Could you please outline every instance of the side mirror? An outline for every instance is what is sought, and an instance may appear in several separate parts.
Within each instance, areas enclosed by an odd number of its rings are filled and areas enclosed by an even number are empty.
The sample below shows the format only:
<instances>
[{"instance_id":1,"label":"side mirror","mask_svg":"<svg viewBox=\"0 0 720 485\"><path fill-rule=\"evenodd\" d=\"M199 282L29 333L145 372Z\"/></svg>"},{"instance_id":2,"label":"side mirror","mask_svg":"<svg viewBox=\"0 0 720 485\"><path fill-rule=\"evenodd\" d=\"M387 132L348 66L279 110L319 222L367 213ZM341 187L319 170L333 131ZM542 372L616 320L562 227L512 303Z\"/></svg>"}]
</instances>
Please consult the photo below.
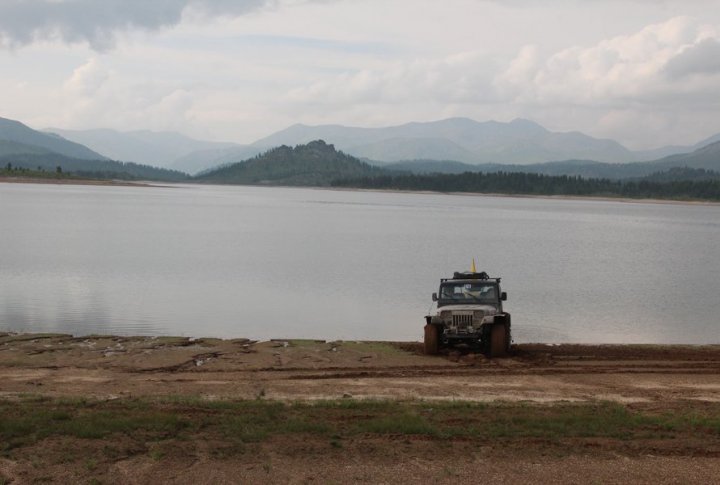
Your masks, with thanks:
<instances>
[{"instance_id":1,"label":"side mirror","mask_svg":"<svg viewBox=\"0 0 720 485\"><path fill-rule=\"evenodd\" d=\"M438 301L438 298L437 293L433 293L432 296L432 301L434 302Z\"/></svg>"},{"instance_id":2,"label":"side mirror","mask_svg":"<svg viewBox=\"0 0 720 485\"><path fill-rule=\"evenodd\" d=\"M506 301L507 299L507 293L505 292L501 292L501 299L502 301Z\"/></svg>"}]
</instances>

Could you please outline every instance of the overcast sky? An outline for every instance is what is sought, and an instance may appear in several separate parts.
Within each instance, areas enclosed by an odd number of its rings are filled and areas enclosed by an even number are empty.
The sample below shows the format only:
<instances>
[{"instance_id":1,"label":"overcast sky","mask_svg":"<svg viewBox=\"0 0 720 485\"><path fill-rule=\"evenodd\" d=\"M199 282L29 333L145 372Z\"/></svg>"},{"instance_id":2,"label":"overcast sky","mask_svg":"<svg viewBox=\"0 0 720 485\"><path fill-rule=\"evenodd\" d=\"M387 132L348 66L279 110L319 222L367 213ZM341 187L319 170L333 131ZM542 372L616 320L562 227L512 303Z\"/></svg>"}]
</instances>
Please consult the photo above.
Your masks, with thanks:
<instances>
[{"instance_id":1,"label":"overcast sky","mask_svg":"<svg viewBox=\"0 0 720 485\"><path fill-rule=\"evenodd\" d=\"M199 138L247 143L295 123L381 126L462 116L478 120L528 118L556 131L579 130L598 137L611 137L634 149L693 143L720 131L720 7L717 0L294 0L0 0L0 116L23 121L33 127L175 130Z\"/></svg>"}]
</instances>

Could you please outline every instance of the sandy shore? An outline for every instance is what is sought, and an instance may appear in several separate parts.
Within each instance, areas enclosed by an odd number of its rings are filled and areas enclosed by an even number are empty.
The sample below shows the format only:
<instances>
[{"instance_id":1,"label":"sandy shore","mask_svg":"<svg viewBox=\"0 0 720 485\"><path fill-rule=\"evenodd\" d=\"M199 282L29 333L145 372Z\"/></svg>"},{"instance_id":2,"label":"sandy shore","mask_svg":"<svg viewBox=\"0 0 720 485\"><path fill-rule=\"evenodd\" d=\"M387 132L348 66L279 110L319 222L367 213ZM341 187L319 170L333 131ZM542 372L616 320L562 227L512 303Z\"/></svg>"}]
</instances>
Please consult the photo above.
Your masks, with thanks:
<instances>
[{"instance_id":1,"label":"sandy shore","mask_svg":"<svg viewBox=\"0 0 720 485\"><path fill-rule=\"evenodd\" d=\"M115 186L144 187L157 187L166 186L153 184L142 182L133 182L114 180L106 180L71 178L52 178L30 177L14 177L0 176L0 183L44 184L71 185Z\"/></svg>"},{"instance_id":2,"label":"sandy shore","mask_svg":"<svg viewBox=\"0 0 720 485\"><path fill-rule=\"evenodd\" d=\"M669 199L640 199L621 197L580 196L560 195L505 194L499 193L451 192L444 192L409 190L405 191L392 189L372 189L329 187L268 186L263 186L273 188L307 189L357 192L401 193L439 195L450 195L474 197L492 197L526 199L569 200L579 200L613 202L659 204L710 205L720 205L718 201L679 200ZM24 183L78 185L114 186L168 187L174 186L143 182L132 182L97 180L75 179L52 179L17 177L0 177L0 183ZM217 185L203 183L201 185ZM258 187L256 184L251 187Z\"/></svg>"},{"instance_id":3,"label":"sandy shore","mask_svg":"<svg viewBox=\"0 0 720 485\"><path fill-rule=\"evenodd\" d=\"M643 346L517 345L511 357L491 360L473 353L450 353L438 356L422 356L417 343L273 341L132 337L0 334L0 402L6 407L0 428L8 443L0 459L0 483L29 483L37 480L62 482L283 483L476 483L479 474L498 483L530 482L585 483L590 477L601 483L711 483L720 474L720 346ZM152 411L150 423L178 419L184 424L174 431L153 430L151 423L125 433L115 428L92 437L68 429L69 425L89 418L92 423L122 413L113 426ZM58 429L45 437L13 432L13 422L31 423L50 413L65 421L48 421ZM226 422L232 422L248 417L238 429L228 434ZM271 423L288 419L293 421L281 430ZM265 427L248 435L248 428L263 422ZM591 422L597 414L608 422L600 426ZM606 435L603 427L622 427ZM281 413L267 422L268 412Z\"/></svg>"}]
</instances>

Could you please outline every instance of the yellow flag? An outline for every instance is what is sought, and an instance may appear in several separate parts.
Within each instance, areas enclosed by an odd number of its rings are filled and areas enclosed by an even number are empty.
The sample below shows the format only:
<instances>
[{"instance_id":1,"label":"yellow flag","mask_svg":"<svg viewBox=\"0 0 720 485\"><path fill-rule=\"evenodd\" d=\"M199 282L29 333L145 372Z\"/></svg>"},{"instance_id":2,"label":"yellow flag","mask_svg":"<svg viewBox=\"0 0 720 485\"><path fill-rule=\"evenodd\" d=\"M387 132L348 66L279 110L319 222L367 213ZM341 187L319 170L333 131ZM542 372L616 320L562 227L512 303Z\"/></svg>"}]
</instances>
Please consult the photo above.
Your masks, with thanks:
<instances>
[{"instance_id":1,"label":"yellow flag","mask_svg":"<svg viewBox=\"0 0 720 485\"><path fill-rule=\"evenodd\" d=\"M475 260L474 257L472 261L471 272L475 273L476 271L476 267Z\"/></svg>"}]
</instances>

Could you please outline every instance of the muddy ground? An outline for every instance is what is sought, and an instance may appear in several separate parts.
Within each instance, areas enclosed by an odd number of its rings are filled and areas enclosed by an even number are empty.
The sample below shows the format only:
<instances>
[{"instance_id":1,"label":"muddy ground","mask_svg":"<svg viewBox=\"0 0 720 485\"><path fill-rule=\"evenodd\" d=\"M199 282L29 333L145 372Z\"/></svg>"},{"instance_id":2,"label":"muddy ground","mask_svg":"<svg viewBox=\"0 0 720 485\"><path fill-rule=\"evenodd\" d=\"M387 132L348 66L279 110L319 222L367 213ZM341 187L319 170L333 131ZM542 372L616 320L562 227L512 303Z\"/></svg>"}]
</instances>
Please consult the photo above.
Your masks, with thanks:
<instances>
[{"instance_id":1,"label":"muddy ground","mask_svg":"<svg viewBox=\"0 0 720 485\"><path fill-rule=\"evenodd\" d=\"M128 337L0 334L0 399L23 407L29 400L53 400L73 398L107 403L188 397L205 402L251 400L312 403L321 401L386 400L405 402L467 401L497 406L522 418L525 407L581 406L610 401L635 414L701 416L704 423L670 430L638 429L626 437L599 438L575 432L564 438L562 428L554 439L531 433L498 439L415 434L353 434L339 450L320 434L277 436L252 444L244 452L221 458L206 450L202 433L193 435L193 445L171 439L161 457L152 454L152 445L122 433L92 443L76 437L50 437L8 449L0 459L0 484L40 481L103 483L175 482L180 483L364 483L417 482L477 483L478 479L500 482L620 483L629 481L653 483L720 483L720 426L715 425L720 404L720 346L603 345L599 346L526 344L514 346L511 357L491 360L468 351L425 357L417 343L288 341L254 342L246 340ZM84 458L109 442L126 442L130 450L118 455ZM72 459L58 459L58 452L75 449Z\"/></svg>"}]
</instances>

